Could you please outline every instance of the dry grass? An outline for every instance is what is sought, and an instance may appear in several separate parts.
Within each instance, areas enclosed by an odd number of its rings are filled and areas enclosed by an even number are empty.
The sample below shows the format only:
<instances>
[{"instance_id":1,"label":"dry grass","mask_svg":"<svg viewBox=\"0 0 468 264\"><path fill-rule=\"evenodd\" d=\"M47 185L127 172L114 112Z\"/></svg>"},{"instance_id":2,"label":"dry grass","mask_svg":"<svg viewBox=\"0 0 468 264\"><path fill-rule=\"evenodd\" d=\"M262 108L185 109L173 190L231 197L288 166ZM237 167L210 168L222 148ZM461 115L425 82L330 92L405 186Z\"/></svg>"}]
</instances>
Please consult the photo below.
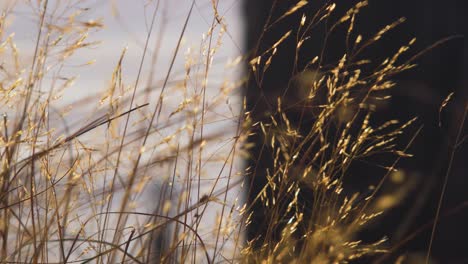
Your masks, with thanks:
<instances>
[{"instance_id":1,"label":"dry grass","mask_svg":"<svg viewBox=\"0 0 468 264\"><path fill-rule=\"evenodd\" d=\"M396 84L391 80L393 76L415 66L408 61L400 61L400 57L415 40L402 47L392 56L382 61L367 75L361 68L376 62L354 59L368 46L375 45L381 37L404 20L399 20L387 26L368 39L354 33L354 21L360 10L367 5L366 0L358 3L331 27L329 34L336 28L347 24L348 52L334 65L322 66L320 56L313 58L304 69L297 69L294 84L288 89L295 89L296 99L277 97L276 110L269 123L258 123L266 146L273 155L274 168L267 172L268 183L257 197L264 205L268 215L272 217L264 237L259 237L261 246L260 251L248 246L243 251L249 262L276 263L304 263L311 260L315 263L346 263L364 256L385 252L383 245L387 238L369 243L360 241L357 235L366 225L404 197L405 192L382 194L381 189L390 177L397 177L398 171L396 164L400 158L412 156L397 148L396 139L415 119L402 124L397 120L383 121L378 127L372 127L369 121L380 104L390 99L388 91ZM394 161L381 165L386 171L376 186L370 186L368 194L352 193L343 190L343 181L352 163L365 160L380 153L394 153ZM262 87L263 75L274 58L276 50L281 48L281 42L289 37L296 38L297 55L302 45L312 33L311 29L329 18L335 8L335 4L330 4L311 17L304 15L299 27L297 36L291 36L289 31L270 49L250 61L253 74L258 86ZM292 112L302 120L313 118L313 122L306 128L291 125L287 115ZM298 196L303 188L310 196L310 201L306 206ZM282 19L302 7L302 1L278 19ZM280 238L276 240L274 233L281 229Z\"/></svg>"},{"instance_id":2,"label":"dry grass","mask_svg":"<svg viewBox=\"0 0 468 264\"><path fill-rule=\"evenodd\" d=\"M75 113L81 113L79 122L67 115L69 108L59 107L60 95L73 89L74 77L61 75L62 69L71 56L100 43L87 42L89 34L98 34L102 24L97 20L84 19L87 10L79 9L74 1L51 2L44 0L29 3L37 16L38 25L34 55L27 63L15 46L15 37L6 35L9 16L15 9L15 4L5 6L0 22L1 90L0 99L4 116L0 127L1 137L0 258L4 263L122 263L248 262L252 263L346 263L364 256L385 252L385 238L367 243L358 240L357 234L387 209L396 205L405 196L405 190L395 193L380 192L387 181L401 181L397 166L399 159L410 157L405 148L398 149L395 141L413 121L384 120L375 128L369 122L379 104L389 99L387 91L395 85L392 78L397 74L413 67L412 60L403 61L399 58L413 44L412 40L366 75L360 68L370 65L368 60L354 60L367 47L376 44L382 36L404 20L399 20L367 39L354 33L354 19L367 2L360 2L331 27L348 27L349 52L334 65L321 66L321 56L312 59L305 69L296 69L295 88L301 100L292 100L278 96L274 114L268 122L256 122L245 108L232 106L227 100L245 84L246 78L236 81L227 80L216 87L208 86L208 77L213 67L223 67L213 63L224 38L229 37L229 28L217 8L217 0L212 3L213 17L199 50L185 53L185 69L174 69L176 58L184 54L181 43L190 25L190 16L196 7L194 1L179 34L168 69L158 80L144 80L140 73L155 70L144 68L145 62L152 59L152 66L158 60L158 50L150 52L147 47L154 38L154 18L162 14L158 1L147 6L152 16L136 80L124 80L125 50L115 56L116 62L108 87L101 97L90 96L73 103ZM262 247L254 248L250 242L244 243L243 232L250 219L249 205L243 205L243 196L231 188L244 186L244 173L235 166L249 154L250 144L244 144L252 133L261 133L265 147L273 153L274 169L267 171L268 183L258 197L272 217L267 227L267 237L258 238ZM380 153L393 153L395 158L388 164L382 164L386 172L367 194L351 193L343 189L343 181L353 161L364 160ZM250 59L251 75L259 84L270 63L275 63L275 52L286 38L296 38L298 51L316 24L328 20L335 4L330 4L313 15L304 15L296 36L286 31L275 45ZM306 129L291 124L288 115L292 111L305 115L313 114L313 123ZM308 1L300 1L277 20L270 23L264 30L271 30L278 21L300 10ZM311 191L312 208L303 207L298 196L302 188ZM211 128L219 122L231 122L228 130ZM244 57L231 63L243 65ZM246 168L247 173L264 168ZM275 239L273 234L279 230L280 238ZM90 102L98 106L90 111Z\"/></svg>"}]
</instances>

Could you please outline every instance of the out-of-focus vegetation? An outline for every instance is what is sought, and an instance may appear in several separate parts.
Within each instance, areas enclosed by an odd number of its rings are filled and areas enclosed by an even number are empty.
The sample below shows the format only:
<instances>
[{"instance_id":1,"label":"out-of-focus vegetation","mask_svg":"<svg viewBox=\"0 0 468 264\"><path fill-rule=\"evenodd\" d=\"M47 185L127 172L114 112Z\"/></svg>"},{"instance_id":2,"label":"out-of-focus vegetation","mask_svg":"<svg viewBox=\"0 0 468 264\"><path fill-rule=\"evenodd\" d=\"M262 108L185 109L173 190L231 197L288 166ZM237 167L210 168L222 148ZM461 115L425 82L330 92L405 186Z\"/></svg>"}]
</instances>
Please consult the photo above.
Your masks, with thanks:
<instances>
[{"instance_id":1,"label":"out-of-focus vegetation","mask_svg":"<svg viewBox=\"0 0 468 264\"><path fill-rule=\"evenodd\" d=\"M5 5L0 21L0 55L2 59L0 78L0 100L4 114L1 123L0 233L1 261L7 263L124 263L244 262L249 263L348 263L369 255L376 256L387 251L385 236L373 242L361 242L358 235L369 223L385 216L384 211L396 205L403 199L411 184L398 169L398 160L412 157L405 147L400 149L394 141L416 120L380 120L378 127L369 123L378 105L390 100L388 92L394 85L393 76L416 66L411 59L400 59L416 40L404 43L398 51L378 63L355 58L369 46L378 45L381 37L402 23L403 18L368 37L360 36L353 23L368 1L359 2L336 21L329 20L337 4L331 3L311 14L304 14L295 35L286 30L274 45L265 50L248 51L248 55L232 60L227 66L247 64L251 69L236 80L226 80L208 93L208 77L212 68L226 67L214 62L223 39L230 36L228 25L217 8L217 1L211 1L212 19L198 51L185 51L182 43L196 5L195 1L189 1L188 13L178 35L167 71L147 80L140 78L141 72L154 70L143 68L145 60L157 59L157 51L147 46L157 36L153 29L155 16L160 16L159 1L150 2L147 7L151 14L146 42L139 66L137 80L124 80L126 50L115 56L116 65L108 79L110 84L100 97L88 96L72 104L79 117L66 115L70 108L57 107L63 93L73 92L75 76L62 75L62 71L70 58L79 55L82 50L101 44L87 40L90 34L98 36L103 24L98 20L85 19L88 9L82 8L79 1L28 1L38 20L33 56L27 59L16 47L14 35L6 35L10 13L14 13L16 4ZM250 79L262 86L262 77L276 61L275 55L286 38L296 39L298 52L311 35L315 26L327 22L331 32L338 27L347 27L348 52L332 65L322 65L322 54L318 53L292 80L295 98L274 95L274 110L265 121L256 122L244 105L236 107L229 101ZM244 232L250 221L250 204L243 204L242 193L232 199L232 188L241 187L244 192L249 192L249 183L244 176L266 168L257 165L238 172L235 165L244 158L251 159L251 144L244 144L254 133L264 139L258 143L271 151L274 168L265 172L268 181L256 199L264 205L265 213L272 217L264 228L267 235L244 243ZM363 161L380 153L393 154L393 161L383 165L385 170L375 186L369 186L367 194L344 190L343 181L352 162ZM265 31L273 30L276 22L302 10L308 1L298 1L277 20L265 25ZM307 119L306 128L292 125L287 114L291 111ZM228 129L214 130L209 126L227 119L235 123ZM176 58L185 53L186 64L182 70L173 67ZM159 186L153 197L142 196L152 182ZM384 191L389 181L401 187ZM215 215L206 213L209 207L218 208ZM216 163L220 169L211 170L210 163ZM304 189L311 197L299 197ZM87 113L93 103L97 107Z\"/></svg>"}]
</instances>

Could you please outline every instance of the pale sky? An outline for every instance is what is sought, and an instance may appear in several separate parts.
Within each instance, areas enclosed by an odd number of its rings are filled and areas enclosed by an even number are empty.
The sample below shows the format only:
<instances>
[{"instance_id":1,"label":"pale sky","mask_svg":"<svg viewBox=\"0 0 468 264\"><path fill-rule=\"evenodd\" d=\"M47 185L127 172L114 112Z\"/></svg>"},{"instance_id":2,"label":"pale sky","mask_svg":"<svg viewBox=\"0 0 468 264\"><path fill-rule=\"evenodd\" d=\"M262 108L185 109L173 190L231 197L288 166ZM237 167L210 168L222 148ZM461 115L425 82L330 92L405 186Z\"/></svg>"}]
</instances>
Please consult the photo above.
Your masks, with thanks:
<instances>
[{"instance_id":1,"label":"pale sky","mask_svg":"<svg viewBox=\"0 0 468 264\"><path fill-rule=\"evenodd\" d=\"M147 32L156 1L140 0L96 0L92 1L76 1L80 7L88 7L92 9L84 15L91 20L97 20L101 19L105 27L89 36L89 41L102 41L100 45L79 52L79 56L73 56L68 62L70 75L80 74L75 86L79 93L94 93L107 85L114 67L123 49L128 48L125 58L124 72L129 82L134 79L140 62ZM167 25L164 31L160 53L157 66L161 75L155 76L155 80L162 79L165 75L168 63L172 55L191 4L191 0L162 0L160 4L158 13L150 44L150 49L155 45L158 39L159 26L166 17ZM36 14L37 10L37 1L33 1L33 7L26 1L19 1L10 19L10 26L8 32L15 32L15 41L26 62L28 56L32 56L39 21ZM220 14L224 17L230 36L224 36L222 45L215 59L222 65L220 73L224 67L224 62L239 55L242 47L241 25L241 0L220 0L218 9ZM184 37L183 47L179 53L176 63L174 72L183 68L184 54L189 47L196 49L199 45L203 35L209 28L213 15L211 0L197 0ZM81 68L71 66L85 63L91 60L97 60L93 65ZM59 0L49 0L50 6L69 1ZM73 100L75 93L70 97L66 96L66 101ZM148 69L151 60L149 55L146 60Z\"/></svg>"}]
</instances>

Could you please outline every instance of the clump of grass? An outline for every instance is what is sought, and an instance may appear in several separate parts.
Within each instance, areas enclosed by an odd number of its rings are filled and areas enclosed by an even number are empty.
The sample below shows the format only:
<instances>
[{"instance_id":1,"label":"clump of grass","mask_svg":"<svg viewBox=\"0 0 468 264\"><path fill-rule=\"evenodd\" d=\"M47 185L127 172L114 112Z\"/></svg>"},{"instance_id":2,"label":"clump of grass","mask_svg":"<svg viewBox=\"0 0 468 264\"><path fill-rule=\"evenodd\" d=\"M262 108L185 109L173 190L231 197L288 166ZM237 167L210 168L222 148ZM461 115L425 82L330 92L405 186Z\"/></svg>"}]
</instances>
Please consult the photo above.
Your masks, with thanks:
<instances>
[{"instance_id":1,"label":"clump of grass","mask_svg":"<svg viewBox=\"0 0 468 264\"><path fill-rule=\"evenodd\" d=\"M239 232L235 232L236 201L229 202L226 195L240 178L236 174L234 157L240 137L239 114L231 105L226 106L226 99L241 85L222 78L220 84L207 86L214 60L226 31L226 24L216 11L216 5L211 8L216 14L197 51L192 51L182 44L192 14L196 8L194 0L187 10L167 71L163 74L157 74L154 68L159 50L149 52L148 45L154 37L155 17L164 16L164 6L158 2L145 7L152 13L136 80L125 80L126 49L116 56L116 65L109 77L109 87L99 95L93 94L73 103L73 110L60 105L61 94L73 92L75 78L64 70L71 57L101 43L87 40L92 36L97 35L104 25L100 20L88 20L92 8L82 8L86 4L78 1L39 1L26 7L36 13L38 22L35 49L32 60L25 63L26 59L16 47L13 35L5 37L9 17L18 7L14 5L6 6L1 19L1 57L6 62L2 67L2 103L5 114L2 121L1 228L1 262L66 263L79 261L84 262L111 263L131 261L137 263L202 261L213 262L223 251L228 237L239 244ZM143 67L151 54L153 62L150 77L143 86L143 72L149 70ZM175 59L185 54L182 50L187 50L185 68L176 69ZM211 128L219 123L238 131L237 133ZM220 213L214 221L206 214L216 208ZM93 57L83 68L91 67Z\"/></svg>"},{"instance_id":2,"label":"clump of grass","mask_svg":"<svg viewBox=\"0 0 468 264\"><path fill-rule=\"evenodd\" d=\"M357 235L367 224L398 202L398 195L381 195L382 186L398 172L396 164L400 158L409 157L405 149L397 149L396 139L414 120L401 123L397 120L383 121L374 127L369 122L379 103L389 99L387 92L396 84L391 80L395 75L413 67L411 60L401 62L400 57L414 43L413 39L366 74L362 70L370 61L356 59L360 53L404 20L387 26L368 39L354 33L354 18L368 3L361 1L336 22L331 29L347 26L350 48L335 65L322 65L322 54L312 59L305 68L296 70L292 83L300 100L279 96L270 120L257 122L244 107L223 106L228 98L246 83L247 77L235 82L225 80L217 88L214 96L207 94L210 73L215 65L213 61L229 28L217 8L217 0L212 3L213 18L198 51L187 51L185 68L175 71L175 60L182 54L182 42L196 4L192 2L181 28L168 69L157 81L150 77L143 86L144 65L151 54L154 66L159 51L149 54L148 45L152 39L154 20L161 12L159 1L147 7L153 11L136 80L124 80L126 49L116 56L116 65L109 77L109 86L99 98L94 95L73 103L78 111L89 111L89 101L99 106L89 114L90 118L72 122L66 115L68 107L57 109L60 94L73 88L74 77L61 74L70 56L100 43L86 41L104 25L98 20L83 19L87 11L74 2L52 3L46 0L30 5L39 17L35 48L31 61L24 63L12 36L5 36L8 17L16 6L6 6L0 21L0 54L3 58L0 99L5 112L1 125L0 232L1 262L65 263L80 262L114 263L118 262L153 263L213 262L284 263L346 263L366 255L384 252L385 238L367 243L358 240ZM268 181L257 198L271 218L266 227L266 236L243 243L243 233L250 220L250 205L242 204L242 195L232 190L233 186L244 186L244 174L235 170L237 161L248 156L251 145L244 143L255 133L261 135L273 161L273 167L266 172ZM275 54L285 39L296 37L298 52L316 24L328 20L336 5L330 3L313 16L304 15L296 35L288 31L271 47L264 51L257 50L249 61L252 77L261 85L262 76L275 61ZM343 182L353 161L366 159L379 153L395 154L393 163L382 165L387 171L366 195L344 191ZM290 121L290 111L314 117L307 129ZM308 1L301 1L264 29L273 30L273 24L302 9ZM226 130L211 130L210 125L231 120L229 138ZM157 183L157 197L148 198L149 183ZM300 195L305 189L311 195L307 207ZM267 168L247 168L246 173ZM231 64L240 64L246 58L239 58ZM217 214L207 213L213 207ZM155 202L145 207L150 198ZM216 113L224 108L222 116Z\"/></svg>"},{"instance_id":3,"label":"clump of grass","mask_svg":"<svg viewBox=\"0 0 468 264\"><path fill-rule=\"evenodd\" d=\"M263 50L254 50L250 62L252 81L259 90L268 91L263 82L264 76L275 61L275 55L285 40L292 37L296 44L295 67L299 67L298 59L302 46L314 34L312 29L325 22L331 25L325 39L340 27L347 27L346 38L346 52L334 65L324 64L325 49L309 61L304 68L295 68L287 89L264 97L278 96L267 101L270 105L268 118L261 118L252 129L263 146L261 154L272 155L272 167L266 170L267 183L252 202L261 204L268 221L263 232L242 250L247 262L258 263L346 263L367 256L386 252L386 237L373 241L362 241L358 235L370 223L383 214L385 210L398 204L409 189L402 188L402 192L394 193L383 192L383 186L399 173L397 163L402 158L411 157L406 148L400 150L396 140L415 119L402 123L397 120L370 121L380 105L391 99L389 91L394 85L394 76L415 66L410 60L400 59L415 41L411 40L391 56L379 62L359 59L367 47L374 45L390 30L402 23L404 18L386 26L367 39L355 32L355 20L361 9L367 5L368 1L360 1L335 22L330 19L336 7L334 3L326 5L313 15L304 14L296 30L287 31L270 47ZM375 186L369 186L367 190L354 191L344 189L344 180L351 181L349 171L353 163L366 161L381 153L393 155L394 159L388 164L376 164L386 171L377 181ZM270 17L263 29L259 41L281 20L302 8L308 1L299 1L278 18ZM266 169L254 165L250 172ZM252 157L253 161L263 159L258 157ZM246 221L250 222L250 215L246 215Z\"/></svg>"}]
</instances>

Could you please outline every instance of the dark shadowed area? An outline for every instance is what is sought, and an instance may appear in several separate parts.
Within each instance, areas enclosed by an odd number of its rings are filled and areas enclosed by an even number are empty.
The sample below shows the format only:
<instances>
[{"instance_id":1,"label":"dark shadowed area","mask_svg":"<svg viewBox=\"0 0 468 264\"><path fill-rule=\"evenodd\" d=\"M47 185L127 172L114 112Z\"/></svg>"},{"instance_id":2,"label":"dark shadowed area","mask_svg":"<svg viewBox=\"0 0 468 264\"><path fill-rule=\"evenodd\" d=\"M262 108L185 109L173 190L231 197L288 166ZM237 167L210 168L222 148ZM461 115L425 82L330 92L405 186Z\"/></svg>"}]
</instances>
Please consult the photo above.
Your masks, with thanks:
<instances>
[{"instance_id":1,"label":"dark shadowed area","mask_svg":"<svg viewBox=\"0 0 468 264\"><path fill-rule=\"evenodd\" d=\"M332 16L312 28L310 35L297 53L297 35L305 30L300 28L301 18L311 19L328 1L312 1L300 11L273 23L300 1L244 0L246 25L246 46L250 54L250 59L254 59L276 43L287 31L292 30L291 37L284 40L278 47L271 64L260 78L253 72L250 63L246 65L250 78L245 91L248 108L252 113L254 121L267 121L277 113L277 96L283 96L283 108L291 107L286 111L292 125L306 131L316 117L312 108L303 111L290 105L300 105L304 98L295 91L297 76L312 71L319 73L340 60L344 54L355 54L354 60L369 59L371 65L377 65L415 37L416 41L400 60L410 60L418 66L395 76L396 85L391 92L391 98L387 103L375 104L374 114L370 120L371 124L378 125L384 121L396 119L404 122L417 116L417 120L411 127L396 143L399 149L404 149L415 135L407 151L415 156L399 160L397 167L408 181L408 192L400 203L375 220L370 226L361 231L358 237L366 241L376 240L384 235L389 237L386 246L391 251L378 261L393 259L404 253L426 254L430 245L431 235L434 229L431 257L440 263L465 263L468 259L466 244L468 213L467 144L461 144L468 129L463 117L466 112L468 89L468 16L468 3L464 1L371 1L355 15L354 32L348 36L348 23L333 28L334 23L355 5L357 1L339 1ZM253 222L248 229L248 237L260 246L271 236L279 240L280 233L272 234L267 232L266 225L272 213L261 201L255 199L267 182L265 168L273 169L273 155L265 138L260 132L249 139L256 144L252 150L249 200L252 206ZM382 154L363 161L354 161L344 178L344 184L349 192L365 193L370 185L377 185L385 171L381 166L390 166L394 159L390 155ZM350 44L360 34L365 39L373 36L387 25L397 21L404 16L406 20L386 34L378 42L357 53ZM301 204L306 208L316 206L313 193L305 187L301 192ZM450 102L440 111L444 101L450 93L454 93ZM317 146L310 152L303 152L310 160L317 151ZM308 65L315 56L320 56L319 65ZM404 187L395 184L387 188L399 189ZM432 225L438 213L437 226ZM373 69L364 65L362 71ZM274 213L286 212L284 208ZM318 98L316 104L324 103Z\"/></svg>"}]
</instances>

